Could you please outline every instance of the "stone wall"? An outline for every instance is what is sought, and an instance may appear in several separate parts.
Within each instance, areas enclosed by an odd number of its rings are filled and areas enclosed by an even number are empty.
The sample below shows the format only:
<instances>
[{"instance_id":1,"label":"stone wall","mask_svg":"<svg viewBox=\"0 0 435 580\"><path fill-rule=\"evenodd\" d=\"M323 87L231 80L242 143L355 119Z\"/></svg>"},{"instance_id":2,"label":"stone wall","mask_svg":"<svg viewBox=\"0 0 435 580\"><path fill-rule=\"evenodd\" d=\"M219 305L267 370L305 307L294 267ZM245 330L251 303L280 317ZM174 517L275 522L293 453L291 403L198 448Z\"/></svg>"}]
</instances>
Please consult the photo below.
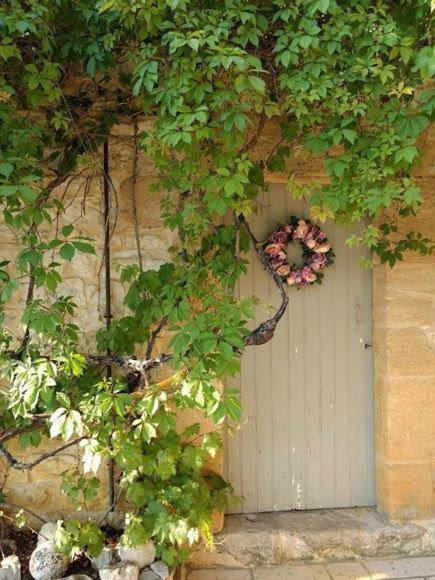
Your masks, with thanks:
<instances>
[{"instance_id":1,"label":"stone wall","mask_svg":"<svg viewBox=\"0 0 435 580\"><path fill-rule=\"evenodd\" d=\"M399 263L392 269L386 266L374 268L374 281L375 426L376 446L376 480L378 507L393 518L427 518L435 506L434 486L435 470L434 454L435 434L435 352L434 310L433 305L435 286L434 268L435 262L434 256L423 257L408 254L403 262ZM420 167L415 171L424 195L424 205L416 218L404 220L403 228L417 230L429 237L434 237L435 135L432 130L425 144L425 153Z\"/></svg>"},{"instance_id":2,"label":"stone wall","mask_svg":"<svg viewBox=\"0 0 435 580\"><path fill-rule=\"evenodd\" d=\"M431 446L434 439L433 396L434 363L433 354L434 333L431 326L433 285L433 259L407 256L395 269L377 266L374 273L374 327L377 496L379 507L392 517L410 518L427 516L432 502ZM73 295L78 306L76 322L83 333L83 349L94 350L93 336L96 329L104 324L104 294L102 192L100 176L96 175L87 179L84 175L64 190L67 212L62 222L75 224L76 232L93 238L97 256L79 255L70 263L65 265L61 292ZM113 183L111 220L114 225L111 242L112 280L112 303L114 316L124 314L123 292L116 266L137 261L137 255L132 218L131 183L133 156L133 130L131 125L118 125L114 129L110 142L110 175ZM3 491L11 502L30 508L48 518L67 517L75 513L75 507L59 493L60 473L78 463L79 449L71 449L27 472L10 469L4 464L0 470L0 481ZM155 169L142 153L138 163L137 204L142 256L145 268L157 267L168 259L167 249L173 241L173 233L164 229L159 210L159 196L150 193L150 185L156 178ZM308 159L298 150L290 160L286 173L266 176L270 182L285 182L290 174L303 182L325 180L321 161ZM427 199L418 218L407 224L428 234L432 234L433 186L433 156L427 156L417 174ZM101 469L102 492L95 502L86 506L82 516L91 514L96 518L106 510L105 483L106 469ZM13 257L17 246L8 229L0 223L0 242L3 256ZM268 126L258 145L258 152L269 151L276 139L276 128ZM10 308L17 321L21 311L18 300ZM23 455L29 460L41 452L33 449ZM223 467L220 456L213 467L218 470ZM193 417L185 416L180 421L186 424ZM429 138L425 148L430 149L432 142ZM24 284L21 298L26 294ZM139 130L147 128L144 122Z\"/></svg>"}]
</instances>

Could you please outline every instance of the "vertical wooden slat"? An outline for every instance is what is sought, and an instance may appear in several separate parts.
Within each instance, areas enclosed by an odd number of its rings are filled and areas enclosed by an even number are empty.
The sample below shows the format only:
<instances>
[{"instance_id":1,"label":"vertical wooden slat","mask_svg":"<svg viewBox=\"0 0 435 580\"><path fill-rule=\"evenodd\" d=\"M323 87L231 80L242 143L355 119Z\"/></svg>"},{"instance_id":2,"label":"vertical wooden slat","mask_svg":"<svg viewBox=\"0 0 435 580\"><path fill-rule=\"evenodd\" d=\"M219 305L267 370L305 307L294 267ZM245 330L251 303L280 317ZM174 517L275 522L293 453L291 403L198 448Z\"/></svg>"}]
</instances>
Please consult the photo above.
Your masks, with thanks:
<instances>
[{"instance_id":1,"label":"vertical wooden slat","mask_svg":"<svg viewBox=\"0 0 435 580\"><path fill-rule=\"evenodd\" d=\"M255 369L256 395L257 449L257 510L262 511L268 511L273 505L273 437L271 415L271 352L270 343L255 347ZM271 287L270 278L260 265L255 268L255 293L261 302L257 310L255 324L257 325L264 321L271 314L270 307L270 293ZM263 210L256 215L254 223L254 229L259 240L264 240L268 235L270 228L269 212L270 202L270 196L268 190L262 197L265 206Z\"/></svg>"},{"instance_id":2,"label":"vertical wooden slat","mask_svg":"<svg viewBox=\"0 0 435 580\"><path fill-rule=\"evenodd\" d=\"M291 510L291 491L290 458L291 451L289 443L289 397L288 336L285 319L277 327L273 341L270 346L271 356L270 383L271 392L272 432L273 446L272 450L274 471L273 476L273 499L272 504L273 510ZM271 229L275 229L275 225L286 219L286 202L287 194L284 189L275 186L270 189L270 219ZM272 287L271 292L271 303L275 308L279 307L281 301L277 291Z\"/></svg>"},{"instance_id":3,"label":"vertical wooden slat","mask_svg":"<svg viewBox=\"0 0 435 580\"><path fill-rule=\"evenodd\" d=\"M321 484L322 490L321 507L333 507L335 502L335 417L336 395L335 391L336 377L335 344L336 340L335 331L335 308L334 297L336 290L336 275L326 275L323 279L321 287L322 292L319 307L320 330L319 335L321 382L321 452L320 456L321 468ZM328 231L328 238L335 248L335 228L333 224L329 223L324 226Z\"/></svg>"},{"instance_id":4,"label":"vertical wooden slat","mask_svg":"<svg viewBox=\"0 0 435 580\"><path fill-rule=\"evenodd\" d=\"M360 505L365 502L367 493L367 444L367 419L366 414L367 404L366 397L367 393L365 371L366 373L366 356L364 347L365 339L365 326L364 322L366 305L365 286L365 272L358 264L358 259L362 252L358 248L354 248L349 251L349 265L350 269L349 282L350 310L349 315L351 332L349 345L350 365L350 446L351 452L350 505Z\"/></svg>"},{"instance_id":5,"label":"vertical wooden slat","mask_svg":"<svg viewBox=\"0 0 435 580\"><path fill-rule=\"evenodd\" d=\"M321 287L310 286L296 292L304 294L305 302L305 320L304 324L305 340L304 362L305 368L305 389L306 393L305 412L306 460L306 508L318 507L322 501L321 456L321 393L320 368L320 327L319 323L320 305L319 298L324 295Z\"/></svg>"},{"instance_id":6,"label":"vertical wooden slat","mask_svg":"<svg viewBox=\"0 0 435 580\"><path fill-rule=\"evenodd\" d=\"M298 292L293 288L289 288L289 306L286 320L288 332L288 337L290 365L289 387L290 391L290 410L289 414L290 426L290 439L289 444L291 455L291 501L293 509L306 509L306 452L305 429L306 420L305 415L306 388L305 365L305 299L304 292ZM287 220L291 214L299 216L304 214L304 205L301 201L297 202L289 199L287 205Z\"/></svg>"},{"instance_id":7,"label":"vertical wooden slat","mask_svg":"<svg viewBox=\"0 0 435 580\"><path fill-rule=\"evenodd\" d=\"M257 454L256 443L257 439L256 424L256 388L254 372L255 366L255 348L247 348L242 359L241 379L241 403L243 412L242 416L243 426L241 433L242 475L242 493L244 502L241 507L243 511L257 511ZM249 273L245 280L247 287L241 287L242 296L249 296L255 293L255 266L250 268ZM250 263L255 265L255 259L254 250L250 251Z\"/></svg>"},{"instance_id":8,"label":"vertical wooden slat","mask_svg":"<svg viewBox=\"0 0 435 580\"><path fill-rule=\"evenodd\" d=\"M349 274L348 250L345 245L346 233L343 229L337 227L336 231L334 251L337 258L333 267L336 291L334 296L335 330L335 362L337 370L336 377L335 438L335 507L345 507L349 505L350 497L350 454L349 431L350 427L349 416L349 377L350 373L349 360ZM333 273L326 271L325 277Z\"/></svg>"}]
</instances>

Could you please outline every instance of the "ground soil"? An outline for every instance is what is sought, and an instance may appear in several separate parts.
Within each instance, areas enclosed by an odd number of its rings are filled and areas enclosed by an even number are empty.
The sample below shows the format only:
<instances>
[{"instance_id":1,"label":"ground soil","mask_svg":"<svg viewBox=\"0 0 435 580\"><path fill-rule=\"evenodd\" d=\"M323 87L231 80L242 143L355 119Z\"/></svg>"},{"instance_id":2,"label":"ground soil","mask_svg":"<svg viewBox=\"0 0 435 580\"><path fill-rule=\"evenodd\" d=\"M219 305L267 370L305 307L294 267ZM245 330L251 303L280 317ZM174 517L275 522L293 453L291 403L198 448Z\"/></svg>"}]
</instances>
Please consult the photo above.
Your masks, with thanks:
<instances>
[{"instance_id":1,"label":"ground soil","mask_svg":"<svg viewBox=\"0 0 435 580\"><path fill-rule=\"evenodd\" d=\"M1 535L0 544L1 556L6 557L13 554L17 555L21 564L22 580L33 580L29 572L29 560L31 555L37 544L37 535L32 531L27 528L18 529L14 527L6 526L2 523L0 534ZM86 556L82 555L69 565L64 577L75 574L85 574L94 579L98 579L98 572L92 569L90 560ZM105 530L111 541L114 541L115 534L120 535L113 530Z\"/></svg>"}]
</instances>

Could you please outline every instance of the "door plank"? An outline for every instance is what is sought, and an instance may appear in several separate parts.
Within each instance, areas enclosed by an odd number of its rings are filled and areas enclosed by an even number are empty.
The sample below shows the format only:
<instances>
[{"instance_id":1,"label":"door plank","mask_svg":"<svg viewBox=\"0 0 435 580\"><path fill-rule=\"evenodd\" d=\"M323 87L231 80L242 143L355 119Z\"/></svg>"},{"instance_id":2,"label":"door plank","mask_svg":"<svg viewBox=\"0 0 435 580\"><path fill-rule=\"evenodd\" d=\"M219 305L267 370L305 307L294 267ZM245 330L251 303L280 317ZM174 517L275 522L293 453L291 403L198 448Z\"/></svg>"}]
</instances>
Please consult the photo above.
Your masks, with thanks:
<instances>
[{"instance_id":1,"label":"door plank","mask_svg":"<svg viewBox=\"0 0 435 580\"><path fill-rule=\"evenodd\" d=\"M320 329L319 333L321 400L321 450L320 454L321 472L321 487L322 491L320 501L321 507L333 507L335 500L335 421L336 399L336 376L335 343L336 342L334 297L336 292L336 276L329 276L328 271L323 279L321 287L322 291L319 312ZM328 228L328 238L335 248L335 226L331 223Z\"/></svg>"},{"instance_id":2,"label":"door plank","mask_svg":"<svg viewBox=\"0 0 435 580\"><path fill-rule=\"evenodd\" d=\"M254 351L255 365L256 408L257 438L257 511L268 511L273 504L273 443L271 413L271 353L270 342L261 346L251 347ZM258 325L271 315L270 307L271 293L271 283L270 278L259 264L255 269L255 294L261 302L256 311L255 325ZM270 228L270 218L269 214L270 200L269 192L265 192L264 197L265 209L255 216L254 225L257 239L264 240L268 235Z\"/></svg>"},{"instance_id":3,"label":"door plank","mask_svg":"<svg viewBox=\"0 0 435 580\"><path fill-rule=\"evenodd\" d=\"M289 378L288 336L285 319L277 326L273 340L269 347L271 355L270 386L271 390L272 448L274 470L273 475L273 491L272 504L273 510L291 510L291 485L290 462L291 449L289 443L289 428L290 404L288 384ZM270 189L270 231L274 230L278 223L282 222L288 214L286 203L287 197L286 192L281 188L275 187ZM274 308L278 308L281 302L280 297L274 286L271 290L271 302Z\"/></svg>"}]
</instances>

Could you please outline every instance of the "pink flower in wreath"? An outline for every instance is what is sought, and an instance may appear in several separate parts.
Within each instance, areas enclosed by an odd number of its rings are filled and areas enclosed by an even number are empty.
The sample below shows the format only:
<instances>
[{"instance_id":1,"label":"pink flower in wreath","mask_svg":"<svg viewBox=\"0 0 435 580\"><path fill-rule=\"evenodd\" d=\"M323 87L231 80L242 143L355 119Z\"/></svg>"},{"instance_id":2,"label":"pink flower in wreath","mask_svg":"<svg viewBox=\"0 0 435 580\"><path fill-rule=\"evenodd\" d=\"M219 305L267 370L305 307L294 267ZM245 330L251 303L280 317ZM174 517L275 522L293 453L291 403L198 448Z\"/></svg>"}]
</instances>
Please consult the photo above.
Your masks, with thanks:
<instances>
[{"instance_id":1,"label":"pink flower in wreath","mask_svg":"<svg viewBox=\"0 0 435 580\"><path fill-rule=\"evenodd\" d=\"M327 264L327 259L324 253L315 253L307 258L306 265L310 267L315 272L320 270L324 268Z\"/></svg>"},{"instance_id":2,"label":"pink flower in wreath","mask_svg":"<svg viewBox=\"0 0 435 580\"><path fill-rule=\"evenodd\" d=\"M317 238L320 234L321 230L320 230L319 226L311 224L310 238L311 236L313 239L317 239Z\"/></svg>"},{"instance_id":3,"label":"pink flower in wreath","mask_svg":"<svg viewBox=\"0 0 435 580\"><path fill-rule=\"evenodd\" d=\"M321 242L327 238L327 237L326 233L321 230L319 230L319 232L316 236L315 238L317 242Z\"/></svg>"},{"instance_id":4,"label":"pink flower in wreath","mask_svg":"<svg viewBox=\"0 0 435 580\"><path fill-rule=\"evenodd\" d=\"M284 277L288 276L290 274L291 270L290 266L287 264L282 264L282 265L278 267L276 271L279 276Z\"/></svg>"},{"instance_id":5,"label":"pink flower in wreath","mask_svg":"<svg viewBox=\"0 0 435 580\"><path fill-rule=\"evenodd\" d=\"M293 227L289 224L284 224L282 228L282 229L287 235L291 235L293 232Z\"/></svg>"},{"instance_id":6,"label":"pink flower in wreath","mask_svg":"<svg viewBox=\"0 0 435 580\"><path fill-rule=\"evenodd\" d=\"M317 244L316 240L315 239L310 237L305 241L305 245L310 249L314 249Z\"/></svg>"},{"instance_id":7,"label":"pink flower in wreath","mask_svg":"<svg viewBox=\"0 0 435 580\"><path fill-rule=\"evenodd\" d=\"M281 230L277 230L267 239L274 244L279 244L284 247L286 244L288 239L288 235L285 231Z\"/></svg>"},{"instance_id":8,"label":"pink flower in wreath","mask_svg":"<svg viewBox=\"0 0 435 580\"><path fill-rule=\"evenodd\" d=\"M331 247L331 244L329 243L324 243L320 244L317 244L314 249L315 252L318 253L325 253L329 251Z\"/></svg>"},{"instance_id":9,"label":"pink flower in wreath","mask_svg":"<svg viewBox=\"0 0 435 580\"><path fill-rule=\"evenodd\" d=\"M295 270L297 271L291 271L289 275L286 280L286 283L290 286L296 285L298 286L302 284L303 283L303 279L301 275L301 271L299 270Z\"/></svg>"},{"instance_id":10,"label":"pink flower in wreath","mask_svg":"<svg viewBox=\"0 0 435 580\"><path fill-rule=\"evenodd\" d=\"M277 269L281 266L282 266L285 260L285 256L284 258L279 258L274 256L270 258L270 263L273 269Z\"/></svg>"},{"instance_id":11,"label":"pink flower in wreath","mask_svg":"<svg viewBox=\"0 0 435 580\"><path fill-rule=\"evenodd\" d=\"M270 256L275 256L281 252L282 250L282 244L272 243L267 245L264 249L265 253L269 255Z\"/></svg>"},{"instance_id":12,"label":"pink flower in wreath","mask_svg":"<svg viewBox=\"0 0 435 580\"><path fill-rule=\"evenodd\" d=\"M311 283L315 281L317 277L315 273L309 266L306 266L302 269L301 273L302 277L307 283Z\"/></svg>"},{"instance_id":13,"label":"pink flower in wreath","mask_svg":"<svg viewBox=\"0 0 435 580\"><path fill-rule=\"evenodd\" d=\"M309 225L305 220L301 219L298 222L298 227L294 230L293 236L295 239L304 240L307 235L309 231Z\"/></svg>"}]
</instances>

